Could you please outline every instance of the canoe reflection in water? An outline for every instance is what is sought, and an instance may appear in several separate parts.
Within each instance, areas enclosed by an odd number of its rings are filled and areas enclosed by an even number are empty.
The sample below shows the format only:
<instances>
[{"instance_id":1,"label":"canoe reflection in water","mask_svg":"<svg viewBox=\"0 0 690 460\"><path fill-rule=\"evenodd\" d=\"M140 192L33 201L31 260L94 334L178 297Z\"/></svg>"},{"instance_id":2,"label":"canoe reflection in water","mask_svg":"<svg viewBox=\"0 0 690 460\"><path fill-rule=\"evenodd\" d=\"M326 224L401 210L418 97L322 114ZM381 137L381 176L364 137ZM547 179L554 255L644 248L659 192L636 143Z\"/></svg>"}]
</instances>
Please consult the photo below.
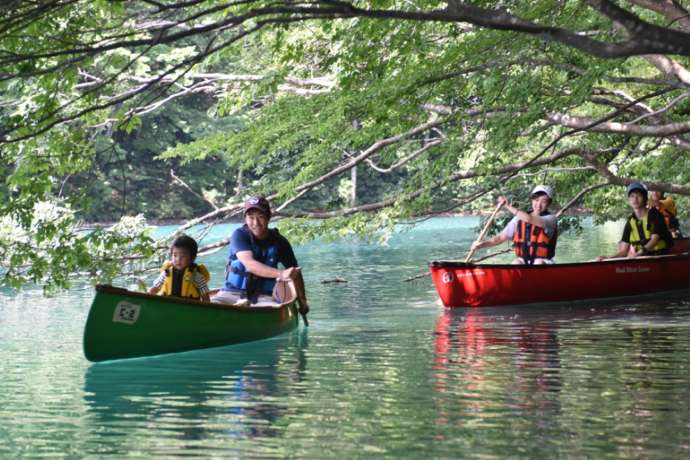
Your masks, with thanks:
<instances>
[{"instance_id":1,"label":"canoe reflection in water","mask_svg":"<svg viewBox=\"0 0 690 460\"><path fill-rule=\"evenodd\" d=\"M526 309L518 307L498 307L445 309L437 319L435 331L434 390L438 425L494 426L508 423L511 429L559 430L565 419L579 424L595 413L607 424L615 423L617 411L635 414L645 420L655 413L663 420L666 413L676 411L679 404L685 404L687 341L679 337L678 332L687 329L687 309L690 299L685 292L651 301L610 305L580 305ZM625 427L625 434L639 440L650 438L649 425ZM584 409L571 412L575 406Z\"/></svg>"},{"instance_id":2,"label":"canoe reflection in water","mask_svg":"<svg viewBox=\"0 0 690 460\"><path fill-rule=\"evenodd\" d=\"M548 319L548 314L528 315L522 310L507 308L493 308L479 309L469 308L465 309L445 309L437 319L435 334L435 388L438 400L438 422L442 424L454 424L468 417L491 417L497 405L508 405L512 411L538 412L554 415L560 412L559 393L562 387L558 332L554 321ZM463 407L452 407L458 401L463 401ZM505 394L511 395L509 400L505 400Z\"/></svg>"},{"instance_id":3,"label":"canoe reflection in water","mask_svg":"<svg viewBox=\"0 0 690 460\"><path fill-rule=\"evenodd\" d=\"M176 439L201 440L217 437L228 440L237 440L276 436L275 423L284 415L285 407L274 403L285 395L299 393L306 366L307 329L300 332L252 343L156 357L94 364L90 366L85 375L84 397L89 416L97 418L97 423L89 424L112 433L113 442L108 446L99 446L99 453L122 454L130 451L136 444L125 442L140 426L142 438L171 437ZM159 453L166 456L172 451Z\"/></svg>"}]
</instances>

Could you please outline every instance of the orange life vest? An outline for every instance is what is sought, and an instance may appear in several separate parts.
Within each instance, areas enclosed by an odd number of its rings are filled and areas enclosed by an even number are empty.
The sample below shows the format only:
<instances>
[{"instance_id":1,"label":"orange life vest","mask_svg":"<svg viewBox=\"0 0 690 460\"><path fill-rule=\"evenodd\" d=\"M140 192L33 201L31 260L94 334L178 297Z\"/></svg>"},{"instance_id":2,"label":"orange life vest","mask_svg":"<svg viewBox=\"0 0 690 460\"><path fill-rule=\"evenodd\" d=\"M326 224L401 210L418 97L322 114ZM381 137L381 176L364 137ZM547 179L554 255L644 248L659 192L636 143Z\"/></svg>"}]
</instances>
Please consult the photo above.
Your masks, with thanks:
<instances>
[{"instance_id":1,"label":"orange life vest","mask_svg":"<svg viewBox=\"0 0 690 460\"><path fill-rule=\"evenodd\" d=\"M662 215L668 228L671 229L676 229L680 226L676 215L676 209L675 204L672 199L668 198L659 201L657 208Z\"/></svg>"},{"instance_id":2,"label":"orange life vest","mask_svg":"<svg viewBox=\"0 0 690 460\"><path fill-rule=\"evenodd\" d=\"M524 260L526 264L531 264L535 258L544 258L549 259L554 258L558 232L556 228L552 237L549 237L541 227L535 226L519 219L513 238L513 244L516 255Z\"/></svg>"}]
</instances>

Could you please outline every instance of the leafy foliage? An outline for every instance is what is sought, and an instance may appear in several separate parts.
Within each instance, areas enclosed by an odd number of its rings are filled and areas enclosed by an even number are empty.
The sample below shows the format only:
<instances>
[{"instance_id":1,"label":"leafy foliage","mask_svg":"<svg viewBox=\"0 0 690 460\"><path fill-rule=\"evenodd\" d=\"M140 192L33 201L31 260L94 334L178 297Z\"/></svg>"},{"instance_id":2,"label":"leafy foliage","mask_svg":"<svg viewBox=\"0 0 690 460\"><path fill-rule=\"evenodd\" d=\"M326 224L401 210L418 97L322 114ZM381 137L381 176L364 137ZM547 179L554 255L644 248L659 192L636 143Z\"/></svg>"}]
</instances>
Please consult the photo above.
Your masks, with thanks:
<instances>
[{"instance_id":1,"label":"leafy foliage","mask_svg":"<svg viewBox=\"0 0 690 460\"><path fill-rule=\"evenodd\" d=\"M366 1L309 3L254 1L231 3L211 0L203 2L27 2L0 16L0 135L2 215L9 235L2 246L6 279L12 286L34 281L57 287L67 286L69 273L86 272L96 280L115 273L107 266L102 273L92 268L106 257L95 249L104 240L121 257L127 245L106 231L79 232L80 221L112 221L141 213L150 219L218 219L235 213L244 196L255 193L269 194L275 207L283 203L281 227L294 241L355 235L385 239L396 223L431 213L490 210L497 195L505 194L522 207L534 182L555 185L557 205L593 210L596 222L620 218L629 212L621 195L625 183L640 178L678 196L680 210L690 205L690 171L686 166L690 105L686 35L690 25L679 3L648 7L648 2L511 1L507 2ZM133 251L148 256L160 246L137 227ZM578 228L577 214L562 218L563 227ZM37 218L50 202L56 218Z\"/></svg>"}]
</instances>

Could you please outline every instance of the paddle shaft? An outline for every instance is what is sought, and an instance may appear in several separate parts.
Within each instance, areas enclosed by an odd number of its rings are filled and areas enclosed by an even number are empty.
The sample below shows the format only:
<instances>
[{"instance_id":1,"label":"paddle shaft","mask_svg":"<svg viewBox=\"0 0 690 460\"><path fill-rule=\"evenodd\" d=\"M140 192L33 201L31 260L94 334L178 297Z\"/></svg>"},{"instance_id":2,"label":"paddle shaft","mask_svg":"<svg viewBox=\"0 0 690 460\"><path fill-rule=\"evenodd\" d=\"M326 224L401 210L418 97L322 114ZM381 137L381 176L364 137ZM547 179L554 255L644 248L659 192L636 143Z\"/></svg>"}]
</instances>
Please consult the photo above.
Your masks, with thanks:
<instances>
[{"instance_id":1,"label":"paddle shaft","mask_svg":"<svg viewBox=\"0 0 690 460\"><path fill-rule=\"evenodd\" d=\"M478 237L475 243L480 242L484 239L497 214L503 206L503 203L497 205L497 206L489 217ZM475 250L473 246L468 253L464 261L465 263L469 262L474 254Z\"/></svg>"},{"instance_id":2,"label":"paddle shaft","mask_svg":"<svg viewBox=\"0 0 690 460\"><path fill-rule=\"evenodd\" d=\"M307 315L309 308L306 302L306 296L303 278L299 266L295 271L297 275L293 281L297 296L299 305L299 312L304 322L305 326L309 326Z\"/></svg>"}]
</instances>

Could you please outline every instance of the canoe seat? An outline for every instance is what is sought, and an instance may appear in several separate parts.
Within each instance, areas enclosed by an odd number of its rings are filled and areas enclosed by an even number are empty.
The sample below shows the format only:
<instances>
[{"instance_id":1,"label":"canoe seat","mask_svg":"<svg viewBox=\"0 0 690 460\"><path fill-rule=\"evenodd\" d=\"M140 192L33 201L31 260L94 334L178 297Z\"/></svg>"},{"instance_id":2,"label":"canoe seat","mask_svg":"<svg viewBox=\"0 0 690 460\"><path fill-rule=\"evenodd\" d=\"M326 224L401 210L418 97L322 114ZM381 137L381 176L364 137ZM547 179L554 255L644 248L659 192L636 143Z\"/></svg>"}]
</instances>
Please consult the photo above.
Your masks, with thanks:
<instances>
[{"instance_id":1,"label":"canoe seat","mask_svg":"<svg viewBox=\"0 0 690 460\"><path fill-rule=\"evenodd\" d=\"M273 297L269 295L259 295L256 303L252 303L246 306L259 307L278 307L281 305L279 302L275 301Z\"/></svg>"}]
</instances>

